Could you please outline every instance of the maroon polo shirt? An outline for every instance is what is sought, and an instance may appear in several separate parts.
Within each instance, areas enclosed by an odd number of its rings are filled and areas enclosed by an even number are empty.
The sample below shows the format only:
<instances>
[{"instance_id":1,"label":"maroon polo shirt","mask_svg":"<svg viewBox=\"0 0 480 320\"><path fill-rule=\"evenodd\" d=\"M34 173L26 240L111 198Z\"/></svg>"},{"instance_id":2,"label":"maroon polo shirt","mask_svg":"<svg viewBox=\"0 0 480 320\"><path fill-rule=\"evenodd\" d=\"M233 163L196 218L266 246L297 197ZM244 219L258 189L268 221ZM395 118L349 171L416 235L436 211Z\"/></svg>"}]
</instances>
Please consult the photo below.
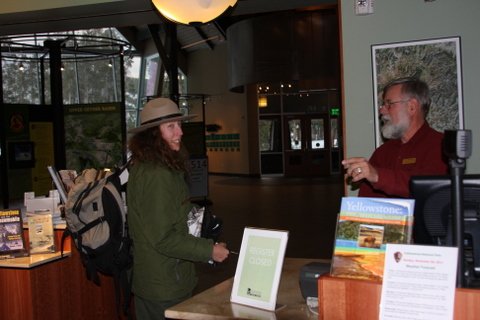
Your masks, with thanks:
<instances>
[{"instance_id":1,"label":"maroon polo shirt","mask_svg":"<svg viewBox=\"0 0 480 320\"><path fill-rule=\"evenodd\" d=\"M378 183L370 183L365 180L360 186L359 197L393 197L408 198L410 194L409 189L409 182L411 177L417 175L441 175L448 174L448 167L446 158L443 153L442 147L443 143L443 133L433 130L426 122L407 143L402 143L400 139L390 140L386 142L375 150L369 161L378 171Z\"/></svg>"}]
</instances>

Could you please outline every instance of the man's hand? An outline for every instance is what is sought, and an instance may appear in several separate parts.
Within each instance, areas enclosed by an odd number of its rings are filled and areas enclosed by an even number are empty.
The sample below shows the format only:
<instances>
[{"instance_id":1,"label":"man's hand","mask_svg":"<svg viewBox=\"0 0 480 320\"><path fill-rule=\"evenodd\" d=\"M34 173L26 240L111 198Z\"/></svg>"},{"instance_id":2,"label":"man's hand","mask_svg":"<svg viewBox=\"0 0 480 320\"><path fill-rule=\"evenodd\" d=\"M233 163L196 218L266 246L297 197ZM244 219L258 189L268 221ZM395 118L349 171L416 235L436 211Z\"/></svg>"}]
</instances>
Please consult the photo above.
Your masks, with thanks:
<instances>
[{"instance_id":1,"label":"man's hand","mask_svg":"<svg viewBox=\"0 0 480 320\"><path fill-rule=\"evenodd\" d=\"M363 179L365 179L372 183L378 182L378 173L376 169L370 164L366 158L360 157L351 157L353 158L346 159L341 162L343 166L346 171L345 176L347 178L351 178L351 182L357 182Z\"/></svg>"}]
</instances>

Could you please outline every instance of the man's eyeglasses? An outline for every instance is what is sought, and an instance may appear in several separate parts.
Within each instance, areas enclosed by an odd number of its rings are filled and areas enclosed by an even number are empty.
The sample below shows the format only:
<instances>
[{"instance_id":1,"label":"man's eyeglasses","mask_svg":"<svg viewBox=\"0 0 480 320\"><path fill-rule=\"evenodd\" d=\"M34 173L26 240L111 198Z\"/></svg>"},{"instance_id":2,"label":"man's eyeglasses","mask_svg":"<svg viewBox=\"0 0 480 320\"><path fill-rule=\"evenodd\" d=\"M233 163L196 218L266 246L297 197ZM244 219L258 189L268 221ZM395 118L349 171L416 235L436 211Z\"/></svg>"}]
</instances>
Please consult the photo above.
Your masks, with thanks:
<instances>
[{"instance_id":1,"label":"man's eyeglasses","mask_svg":"<svg viewBox=\"0 0 480 320\"><path fill-rule=\"evenodd\" d=\"M401 103L409 102L410 98L408 99L401 100L395 101L387 101L382 103L379 107L379 109L386 108L386 110L390 110L391 107L396 104Z\"/></svg>"}]
</instances>

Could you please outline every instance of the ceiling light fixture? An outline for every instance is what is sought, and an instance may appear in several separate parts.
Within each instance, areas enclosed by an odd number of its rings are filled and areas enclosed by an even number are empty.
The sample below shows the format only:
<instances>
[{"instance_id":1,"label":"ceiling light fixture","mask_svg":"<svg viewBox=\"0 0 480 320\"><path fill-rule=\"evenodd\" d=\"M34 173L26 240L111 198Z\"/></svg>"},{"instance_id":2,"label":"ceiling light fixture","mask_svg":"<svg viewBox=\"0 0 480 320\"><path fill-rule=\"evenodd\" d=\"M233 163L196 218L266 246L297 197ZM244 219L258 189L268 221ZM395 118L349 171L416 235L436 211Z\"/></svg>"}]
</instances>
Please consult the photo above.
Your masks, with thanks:
<instances>
[{"instance_id":1,"label":"ceiling light fixture","mask_svg":"<svg viewBox=\"0 0 480 320\"><path fill-rule=\"evenodd\" d=\"M191 24L201 24L209 22L226 12L229 8L233 8L238 0L160 0L152 0L152 2L159 12L168 19L175 22L188 25Z\"/></svg>"}]
</instances>

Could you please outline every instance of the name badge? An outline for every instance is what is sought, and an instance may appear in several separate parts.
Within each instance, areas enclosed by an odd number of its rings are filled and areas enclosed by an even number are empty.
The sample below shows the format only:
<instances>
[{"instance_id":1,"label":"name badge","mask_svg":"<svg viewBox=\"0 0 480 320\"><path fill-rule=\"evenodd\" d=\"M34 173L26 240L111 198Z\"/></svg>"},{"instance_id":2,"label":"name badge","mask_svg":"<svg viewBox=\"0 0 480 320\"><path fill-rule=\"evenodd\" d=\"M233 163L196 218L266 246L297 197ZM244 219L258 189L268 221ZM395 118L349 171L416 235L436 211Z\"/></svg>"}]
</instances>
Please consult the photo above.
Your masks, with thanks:
<instances>
[{"instance_id":1,"label":"name badge","mask_svg":"<svg viewBox=\"0 0 480 320\"><path fill-rule=\"evenodd\" d=\"M414 164L416 163L416 158L406 158L402 160L402 163L403 165Z\"/></svg>"}]
</instances>

